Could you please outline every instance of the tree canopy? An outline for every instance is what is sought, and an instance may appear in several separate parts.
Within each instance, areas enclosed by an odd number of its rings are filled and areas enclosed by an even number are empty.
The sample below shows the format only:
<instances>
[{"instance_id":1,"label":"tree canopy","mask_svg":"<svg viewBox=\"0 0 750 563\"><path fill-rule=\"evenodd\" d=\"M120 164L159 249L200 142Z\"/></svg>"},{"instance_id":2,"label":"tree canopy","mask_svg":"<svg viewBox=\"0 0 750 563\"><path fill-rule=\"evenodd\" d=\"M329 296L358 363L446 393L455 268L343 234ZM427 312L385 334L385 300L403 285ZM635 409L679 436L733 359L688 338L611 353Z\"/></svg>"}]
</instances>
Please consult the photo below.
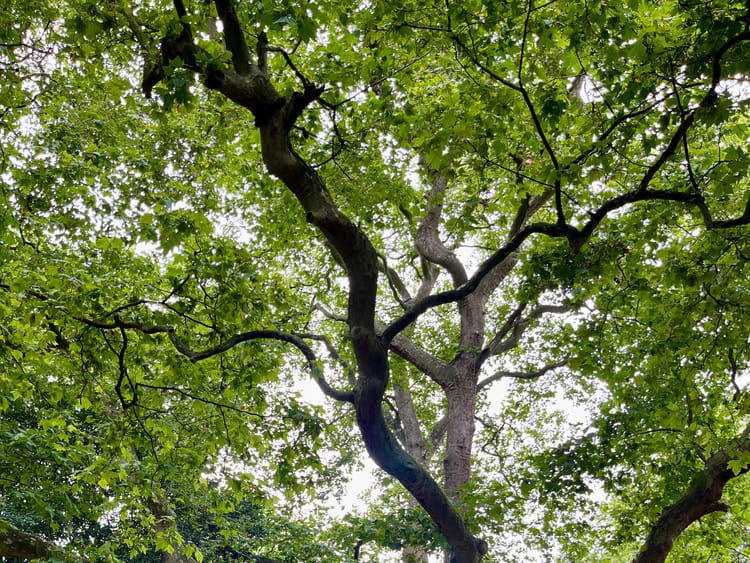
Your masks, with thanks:
<instances>
[{"instance_id":1,"label":"tree canopy","mask_svg":"<svg viewBox=\"0 0 750 563\"><path fill-rule=\"evenodd\" d=\"M440 552L447 561L741 561L750 556L750 398L747 390L750 355L750 5L743 0L402 2L182 0L12 0L0 7L0 489L0 558L129 561L347 561L397 557L419 563ZM332 512L364 451L381 470L377 496L362 511Z\"/></svg>"}]
</instances>

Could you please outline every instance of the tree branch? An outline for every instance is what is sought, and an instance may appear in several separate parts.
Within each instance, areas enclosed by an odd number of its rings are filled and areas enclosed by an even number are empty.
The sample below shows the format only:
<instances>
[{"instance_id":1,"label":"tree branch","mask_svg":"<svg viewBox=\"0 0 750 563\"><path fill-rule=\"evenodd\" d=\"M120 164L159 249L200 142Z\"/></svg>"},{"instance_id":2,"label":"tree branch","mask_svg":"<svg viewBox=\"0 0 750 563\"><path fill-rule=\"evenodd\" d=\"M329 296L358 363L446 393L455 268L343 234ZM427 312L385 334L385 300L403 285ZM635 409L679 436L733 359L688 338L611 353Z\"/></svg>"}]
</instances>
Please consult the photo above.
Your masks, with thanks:
<instances>
[{"instance_id":1,"label":"tree branch","mask_svg":"<svg viewBox=\"0 0 750 563\"><path fill-rule=\"evenodd\" d=\"M242 343L254 340L276 340L291 344L297 348L305 357L316 382L325 395L338 401L353 402L353 396L351 391L342 391L334 389L327 383L319 366L313 350L299 336L272 330L263 330L251 331L237 334L212 347L199 351L192 350L177 336L176 329L170 325L154 325L150 326L139 323L125 321L116 316L112 323L106 323L89 319L79 318L78 320L90 326L105 330L120 329L120 330L129 329L148 334L166 333L176 350L194 363L225 352Z\"/></svg>"},{"instance_id":2,"label":"tree branch","mask_svg":"<svg viewBox=\"0 0 750 563\"><path fill-rule=\"evenodd\" d=\"M390 345L390 349L400 357L407 361L442 387L446 387L455 381L455 370L452 365L429 353L405 336L399 334L392 339ZM385 327L382 323L377 323L376 328L381 335Z\"/></svg>"},{"instance_id":3,"label":"tree branch","mask_svg":"<svg viewBox=\"0 0 750 563\"><path fill-rule=\"evenodd\" d=\"M379 253L378 270L385 275L394 297L399 304L403 306L411 301L412 297L405 285L396 271L388 265L385 255Z\"/></svg>"},{"instance_id":4,"label":"tree branch","mask_svg":"<svg viewBox=\"0 0 750 563\"><path fill-rule=\"evenodd\" d=\"M227 49L231 53L234 70L241 75L248 75L255 71L260 72L259 68L252 64L250 57L250 53L238 18L233 4L231 0L215 0L214 4L216 5L217 13L223 24L223 32Z\"/></svg>"},{"instance_id":5,"label":"tree branch","mask_svg":"<svg viewBox=\"0 0 750 563\"><path fill-rule=\"evenodd\" d=\"M27 560L47 560L53 558L71 563L88 561L88 559L78 556L74 556L50 541L40 536L26 532L17 528L5 520L0 520L0 557L7 558L17 558Z\"/></svg>"},{"instance_id":6,"label":"tree branch","mask_svg":"<svg viewBox=\"0 0 750 563\"><path fill-rule=\"evenodd\" d=\"M563 366L567 364L567 359L554 363L548 364L532 372L524 372L498 371L477 383L477 391L480 391L494 382L503 378L510 378L526 380L538 379L550 371Z\"/></svg>"},{"instance_id":7,"label":"tree branch","mask_svg":"<svg viewBox=\"0 0 750 563\"><path fill-rule=\"evenodd\" d=\"M526 308L527 304L523 302L511 315L506 321L485 349L481 352L479 361L482 362L492 355L498 355L517 346L523 334L529 326L531 321L549 313L556 314L563 314L570 311L570 307L563 305L539 305L533 309L528 315L522 318L520 316L521 312Z\"/></svg>"},{"instance_id":8,"label":"tree branch","mask_svg":"<svg viewBox=\"0 0 750 563\"><path fill-rule=\"evenodd\" d=\"M472 277L464 284L454 289L431 295L416 303L407 311L389 325L383 333L383 339L387 343L397 334L407 327L426 311L435 307L460 300L476 290L481 281L501 262L520 247L526 240L535 234L542 234L552 238L566 238L574 252L578 252L591 236L603 219L610 213L627 205L645 201L670 201L698 207L702 213L705 227L709 230L730 228L750 224L750 197L748 198L743 215L734 219L717 221L713 220L704 200L699 194L645 189L640 187L636 190L609 199L590 215L589 220L580 230L572 226L541 222L528 225L481 264Z\"/></svg>"},{"instance_id":9,"label":"tree branch","mask_svg":"<svg viewBox=\"0 0 750 563\"><path fill-rule=\"evenodd\" d=\"M747 472L750 467L746 467L737 474L728 467L733 455L722 449L707 460L703 469L693 481L693 486L674 503L666 508L652 528L640 552L633 563L663 563L671 549L676 538L690 525L704 516L713 512L727 512L728 506L720 502L724 488L728 481ZM750 425L742 434L736 447L736 452L746 452L750 450Z\"/></svg>"},{"instance_id":10,"label":"tree branch","mask_svg":"<svg viewBox=\"0 0 750 563\"><path fill-rule=\"evenodd\" d=\"M426 215L418 227L415 239L415 246L422 256L431 262L444 267L451 276L456 287L466 283L467 275L463 266L453 252L443 245L438 236L438 229L442 213L442 203L448 180L446 176L437 174L431 185L429 200L429 207Z\"/></svg>"},{"instance_id":11,"label":"tree branch","mask_svg":"<svg viewBox=\"0 0 750 563\"><path fill-rule=\"evenodd\" d=\"M421 464L425 464L426 460L426 443L420 427L416 412L410 391L405 387L395 382L393 386L395 399L403 431L406 450Z\"/></svg>"}]
</instances>

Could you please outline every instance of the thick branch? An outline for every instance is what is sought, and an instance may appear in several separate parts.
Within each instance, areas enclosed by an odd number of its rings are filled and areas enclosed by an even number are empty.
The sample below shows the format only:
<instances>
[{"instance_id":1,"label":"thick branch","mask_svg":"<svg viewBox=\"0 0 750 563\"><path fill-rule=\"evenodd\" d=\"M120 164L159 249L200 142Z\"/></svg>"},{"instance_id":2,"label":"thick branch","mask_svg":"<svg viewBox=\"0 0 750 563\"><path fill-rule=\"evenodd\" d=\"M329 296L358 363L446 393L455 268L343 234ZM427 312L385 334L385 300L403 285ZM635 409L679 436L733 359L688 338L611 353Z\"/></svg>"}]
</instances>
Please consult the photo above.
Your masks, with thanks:
<instances>
[{"instance_id":1,"label":"thick branch","mask_svg":"<svg viewBox=\"0 0 750 563\"><path fill-rule=\"evenodd\" d=\"M455 380L455 372L453 366L447 362L429 353L408 338L400 334L393 338L390 344L390 349L400 357L407 361L442 387L449 385ZM376 328L380 334L385 328L382 323L378 323Z\"/></svg>"},{"instance_id":2,"label":"thick branch","mask_svg":"<svg viewBox=\"0 0 750 563\"><path fill-rule=\"evenodd\" d=\"M0 557L7 558L16 558L28 560L46 560L54 558L60 560L73 563L87 560L78 556L74 556L66 552L52 542L40 536L26 532L15 527L7 521L0 520Z\"/></svg>"},{"instance_id":3,"label":"thick branch","mask_svg":"<svg viewBox=\"0 0 750 563\"><path fill-rule=\"evenodd\" d=\"M671 550L675 539L690 525L704 516L713 512L725 512L729 508L720 501L725 486L729 480L747 472L750 468L749 466L736 475L727 465L732 458L727 451L721 450L708 459L702 472L694 479L692 487L677 501L665 509L653 527L634 563L663 563ZM743 434L737 450L748 451L750 444L748 440L749 427Z\"/></svg>"},{"instance_id":4,"label":"thick branch","mask_svg":"<svg viewBox=\"0 0 750 563\"><path fill-rule=\"evenodd\" d=\"M218 16L222 21L226 47L232 55L232 60L235 71L242 75L247 75L254 71L259 70L251 63L249 50L245 40L243 31L231 0L215 0L215 4Z\"/></svg>"},{"instance_id":5,"label":"thick branch","mask_svg":"<svg viewBox=\"0 0 750 563\"><path fill-rule=\"evenodd\" d=\"M569 226L565 227L548 223L535 223L526 227L482 263L472 277L465 283L457 288L429 296L416 303L400 317L391 323L385 330L382 337L385 343L389 343L394 337L413 322L427 310L445 304L455 302L467 296L476 290L481 281L499 264L519 248L525 240L534 234L543 233L552 237L575 239L579 238L579 232L574 228Z\"/></svg>"},{"instance_id":6,"label":"thick branch","mask_svg":"<svg viewBox=\"0 0 750 563\"><path fill-rule=\"evenodd\" d=\"M445 268L451 276L455 286L459 286L467 282L467 275L463 266L453 252L443 245L439 238L438 229L442 213L442 201L447 185L447 177L438 174L432 182L430 194L430 206L426 215L417 230L415 241L416 248L424 258Z\"/></svg>"},{"instance_id":7,"label":"thick branch","mask_svg":"<svg viewBox=\"0 0 750 563\"><path fill-rule=\"evenodd\" d=\"M397 406L405 441L405 446L409 454L413 456L419 463L425 464L426 460L426 443L420 427L416 412L410 391L405 387L395 382L393 386L396 405Z\"/></svg>"},{"instance_id":8,"label":"thick branch","mask_svg":"<svg viewBox=\"0 0 750 563\"><path fill-rule=\"evenodd\" d=\"M309 222L317 227L334 250L342 259L349 281L347 319L352 346L357 360L358 378L353 395L358 426L369 454L380 467L393 476L410 492L428 513L462 562L477 562L486 551L486 546L472 535L468 527L436 481L410 456L400 446L387 425L382 408L382 403L389 379L388 346L377 334L375 328L375 305L377 296L378 258L376 251L364 232L337 208L323 182L314 169L291 148L288 135L294 110L287 112L285 107L260 128L263 159L269 172L279 178L299 201Z\"/></svg>"},{"instance_id":9,"label":"thick branch","mask_svg":"<svg viewBox=\"0 0 750 563\"><path fill-rule=\"evenodd\" d=\"M542 234L554 238L566 238L575 252L579 251L607 215L630 204L646 201L671 201L699 207L703 216L706 229L723 229L750 224L750 197L742 215L734 219L718 221L713 220L704 200L699 194L646 189L641 185L638 189L609 199L590 215L590 219L580 230L572 226L547 223L533 223L526 227L482 263L472 277L464 284L454 289L429 296L417 303L387 327L383 334L383 338L386 343L412 323L427 310L442 305L458 301L476 290L482 280L499 264L519 248L530 237L535 234Z\"/></svg>"}]
</instances>

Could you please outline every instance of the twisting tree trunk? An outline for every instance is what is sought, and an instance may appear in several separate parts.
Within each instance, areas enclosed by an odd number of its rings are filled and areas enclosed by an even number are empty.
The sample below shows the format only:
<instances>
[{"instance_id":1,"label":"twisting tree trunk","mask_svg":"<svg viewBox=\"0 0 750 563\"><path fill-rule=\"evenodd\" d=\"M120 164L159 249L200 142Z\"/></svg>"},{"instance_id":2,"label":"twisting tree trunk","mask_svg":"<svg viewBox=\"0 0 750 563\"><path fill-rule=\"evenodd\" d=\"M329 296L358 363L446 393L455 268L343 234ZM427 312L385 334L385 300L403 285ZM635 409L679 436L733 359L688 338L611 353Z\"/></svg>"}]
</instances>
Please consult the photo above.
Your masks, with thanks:
<instances>
[{"instance_id":1,"label":"twisting tree trunk","mask_svg":"<svg viewBox=\"0 0 750 563\"><path fill-rule=\"evenodd\" d=\"M304 92L294 94L288 101L281 97L271 83L264 68L265 46L261 40L258 45L258 64L254 64L231 0L215 0L218 15L222 22L226 45L232 56L232 69L195 69L206 76L206 84L252 112L260 131L262 157L268 171L279 179L296 196L309 223L318 228L344 266L349 280L348 321L350 338L357 363L358 377L350 398L355 409L357 423L369 454L380 467L398 479L428 513L453 548L459 561L473 563L482 559L481 544L472 534L444 492L424 468L400 447L385 421L382 403L389 379L388 346L376 333L375 314L379 260L376 251L364 233L337 208L321 178L291 147L288 134L302 111L319 96L322 90L308 83Z\"/></svg>"}]
</instances>

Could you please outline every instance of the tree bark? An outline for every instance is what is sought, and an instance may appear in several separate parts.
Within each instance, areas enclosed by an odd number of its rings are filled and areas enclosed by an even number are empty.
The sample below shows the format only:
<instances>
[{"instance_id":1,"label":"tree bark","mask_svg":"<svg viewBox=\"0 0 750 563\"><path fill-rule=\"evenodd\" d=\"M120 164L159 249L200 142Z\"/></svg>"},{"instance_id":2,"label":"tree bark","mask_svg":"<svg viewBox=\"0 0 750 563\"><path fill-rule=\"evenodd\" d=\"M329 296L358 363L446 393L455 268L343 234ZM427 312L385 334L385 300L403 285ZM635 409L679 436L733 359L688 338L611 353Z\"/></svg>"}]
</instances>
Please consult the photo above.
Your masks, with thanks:
<instances>
[{"instance_id":1,"label":"tree bark","mask_svg":"<svg viewBox=\"0 0 750 563\"><path fill-rule=\"evenodd\" d=\"M154 493L154 497L147 502L149 510L155 518L155 529L157 533L166 534L170 534L174 532L176 527L176 521L174 512L169 504L168 500L159 493ZM162 559L163 563L198 563L195 559L186 556L181 546L173 543L171 545L173 550L170 554L167 550L162 552Z\"/></svg>"},{"instance_id":2,"label":"tree bark","mask_svg":"<svg viewBox=\"0 0 750 563\"><path fill-rule=\"evenodd\" d=\"M732 457L723 449L707 459L704 468L694 481L694 485L678 500L666 508L652 528L640 552L632 563L664 563L676 539L691 524L706 515L715 512L727 512L728 506L720 501L725 486L729 480L747 472L747 467L737 474L727 466ZM738 450L747 451L750 447L748 440L749 427L743 434Z\"/></svg>"},{"instance_id":3,"label":"tree bark","mask_svg":"<svg viewBox=\"0 0 750 563\"><path fill-rule=\"evenodd\" d=\"M396 406L398 411L404 438L403 439L407 452L420 464L426 465L426 443L419 424L411 395L408 389L395 382L393 386ZM428 563L428 553L423 547L416 545L407 545L402 548L402 563ZM416 506L416 500L412 496L408 500L410 506Z\"/></svg>"},{"instance_id":4,"label":"tree bark","mask_svg":"<svg viewBox=\"0 0 750 563\"><path fill-rule=\"evenodd\" d=\"M65 561L76 562L86 561L86 559L69 554L52 542L40 536L23 531L15 527L8 522L0 520L0 557L7 558L11 557L30 560L47 560L54 557Z\"/></svg>"}]
</instances>

